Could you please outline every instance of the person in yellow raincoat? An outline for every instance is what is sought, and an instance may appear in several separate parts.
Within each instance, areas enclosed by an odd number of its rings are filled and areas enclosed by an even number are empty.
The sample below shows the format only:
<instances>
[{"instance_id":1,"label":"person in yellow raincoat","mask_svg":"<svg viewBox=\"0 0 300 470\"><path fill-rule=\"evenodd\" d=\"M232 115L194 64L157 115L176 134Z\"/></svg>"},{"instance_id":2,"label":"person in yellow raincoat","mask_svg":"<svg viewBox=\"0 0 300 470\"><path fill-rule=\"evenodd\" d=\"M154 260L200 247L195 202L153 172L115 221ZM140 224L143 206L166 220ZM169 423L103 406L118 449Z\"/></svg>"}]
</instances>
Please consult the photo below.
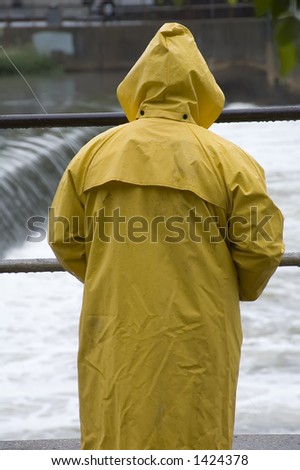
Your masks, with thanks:
<instances>
[{"instance_id":1,"label":"person in yellow raincoat","mask_svg":"<svg viewBox=\"0 0 300 470\"><path fill-rule=\"evenodd\" d=\"M249 155L235 145L208 130L223 109L224 97L187 28L177 23L167 23L161 27L139 59L118 87L117 94L129 122L103 132L85 145L70 163L62 178L50 210L49 227L49 242L61 264L84 283L84 289L79 338L78 371L82 449L230 449L232 444L236 393L242 337L239 300L255 300L262 292L278 265L284 250L282 240L282 215L267 194L263 170Z\"/></svg>"}]
</instances>

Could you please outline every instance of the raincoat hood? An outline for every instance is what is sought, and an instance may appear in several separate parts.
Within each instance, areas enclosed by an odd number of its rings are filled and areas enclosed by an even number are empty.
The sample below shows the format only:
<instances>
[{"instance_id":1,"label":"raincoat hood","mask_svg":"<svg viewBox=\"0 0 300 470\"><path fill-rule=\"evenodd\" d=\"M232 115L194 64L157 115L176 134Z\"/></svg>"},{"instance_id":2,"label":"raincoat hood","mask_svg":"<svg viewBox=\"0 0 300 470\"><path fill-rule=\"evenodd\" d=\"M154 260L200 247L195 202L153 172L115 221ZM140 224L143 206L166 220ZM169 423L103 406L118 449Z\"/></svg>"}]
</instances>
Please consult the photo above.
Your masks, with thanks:
<instances>
[{"instance_id":1,"label":"raincoat hood","mask_svg":"<svg viewBox=\"0 0 300 470\"><path fill-rule=\"evenodd\" d=\"M118 87L117 94L120 103L129 121L132 121L140 117L163 117L171 119L193 122L203 127L208 128L213 124L222 111L224 104L224 95L215 80L198 48L191 32L185 27L177 23L166 23L159 30L149 44L144 52Z\"/></svg>"}]
</instances>

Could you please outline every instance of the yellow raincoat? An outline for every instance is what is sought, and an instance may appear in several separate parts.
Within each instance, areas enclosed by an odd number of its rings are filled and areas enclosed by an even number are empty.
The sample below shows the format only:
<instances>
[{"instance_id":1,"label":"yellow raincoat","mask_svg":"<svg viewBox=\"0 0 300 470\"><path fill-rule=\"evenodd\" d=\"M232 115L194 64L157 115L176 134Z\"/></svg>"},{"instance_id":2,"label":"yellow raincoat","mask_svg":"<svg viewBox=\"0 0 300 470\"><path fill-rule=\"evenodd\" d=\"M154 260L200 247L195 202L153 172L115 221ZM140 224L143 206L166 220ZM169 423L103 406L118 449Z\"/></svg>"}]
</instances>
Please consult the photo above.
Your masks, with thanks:
<instances>
[{"instance_id":1,"label":"yellow raincoat","mask_svg":"<svg viewBox=\"0 0 300 470\"><path fill-rule=\"evenodd\" d=\"M254 300L260 295L279 263L283 251L281 213L267 195L263 171L253 159L239 148L208 130L222 110L224 98L198 49L190 32L183 26L172 23L163 25L118 89L118 98L130 122L104 132L84 146L70 164L62 178L51 208L49 227L49 242L62 265L85 284L81 317L78 360L81 436L81 449L230 449L232 442L236 392L242 335L238 300Z\"/></svg>"}]
</instances>

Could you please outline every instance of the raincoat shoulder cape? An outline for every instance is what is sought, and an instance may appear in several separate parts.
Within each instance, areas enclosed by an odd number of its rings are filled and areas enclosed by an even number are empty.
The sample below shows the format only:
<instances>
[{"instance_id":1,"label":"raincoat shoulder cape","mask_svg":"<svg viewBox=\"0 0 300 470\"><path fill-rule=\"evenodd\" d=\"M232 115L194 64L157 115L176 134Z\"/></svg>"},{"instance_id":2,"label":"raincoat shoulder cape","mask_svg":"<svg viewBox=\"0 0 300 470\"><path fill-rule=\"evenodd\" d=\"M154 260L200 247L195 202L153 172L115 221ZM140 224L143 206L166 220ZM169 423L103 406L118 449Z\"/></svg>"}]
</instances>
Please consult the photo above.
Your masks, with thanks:
<instances>
[{"instance_id":1,"label":"raincoat shoulder cape","mask_svg":"<svg viewBox=\"0 0 300 470\"><path fill-rule=\"evenodd\" d=\"M62 265L84 283L78 358L79 390L82 449L230 449L232 441L236 392L242 335L238 300L254 300L260 295L279 263L283 252L281 214L267 194L263 170L253 159L239 148L208 130L222 110L224 98L196 45L191 33L182 25L170 23L162 27L117 90L119 100L130 122L104 132L84 146L70 164L62 178L52 205L49 226L49 242Z\"/></svg>"}]
</instances>

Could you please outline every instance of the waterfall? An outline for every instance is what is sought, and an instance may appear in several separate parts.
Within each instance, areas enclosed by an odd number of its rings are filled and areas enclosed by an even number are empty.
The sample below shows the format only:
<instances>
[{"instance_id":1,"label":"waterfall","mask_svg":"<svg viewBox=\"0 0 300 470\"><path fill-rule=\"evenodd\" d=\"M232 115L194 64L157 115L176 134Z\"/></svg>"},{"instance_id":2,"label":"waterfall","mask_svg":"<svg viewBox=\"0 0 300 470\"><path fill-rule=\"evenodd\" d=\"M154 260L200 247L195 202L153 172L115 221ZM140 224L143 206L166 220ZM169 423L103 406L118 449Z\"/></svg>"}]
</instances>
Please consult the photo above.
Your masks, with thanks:
<instances>
[{"instance_id":1,"label":"waterfall","mask_svg":"<svg viewBox=\"0 0 300 470\"><path fill-rule=\"evenodd\" d=\"M20 131L8 131L8 137L0 136L0 257L4 256L5 251L15 245L23 243L28 235L27 220L33 216L46 216L58 183L67 165L76 152L91 138L98 133L100 129L90 128L65 129L61 132L56 129L45 131L32 130Z\"/></svg>"}]
</instances>

